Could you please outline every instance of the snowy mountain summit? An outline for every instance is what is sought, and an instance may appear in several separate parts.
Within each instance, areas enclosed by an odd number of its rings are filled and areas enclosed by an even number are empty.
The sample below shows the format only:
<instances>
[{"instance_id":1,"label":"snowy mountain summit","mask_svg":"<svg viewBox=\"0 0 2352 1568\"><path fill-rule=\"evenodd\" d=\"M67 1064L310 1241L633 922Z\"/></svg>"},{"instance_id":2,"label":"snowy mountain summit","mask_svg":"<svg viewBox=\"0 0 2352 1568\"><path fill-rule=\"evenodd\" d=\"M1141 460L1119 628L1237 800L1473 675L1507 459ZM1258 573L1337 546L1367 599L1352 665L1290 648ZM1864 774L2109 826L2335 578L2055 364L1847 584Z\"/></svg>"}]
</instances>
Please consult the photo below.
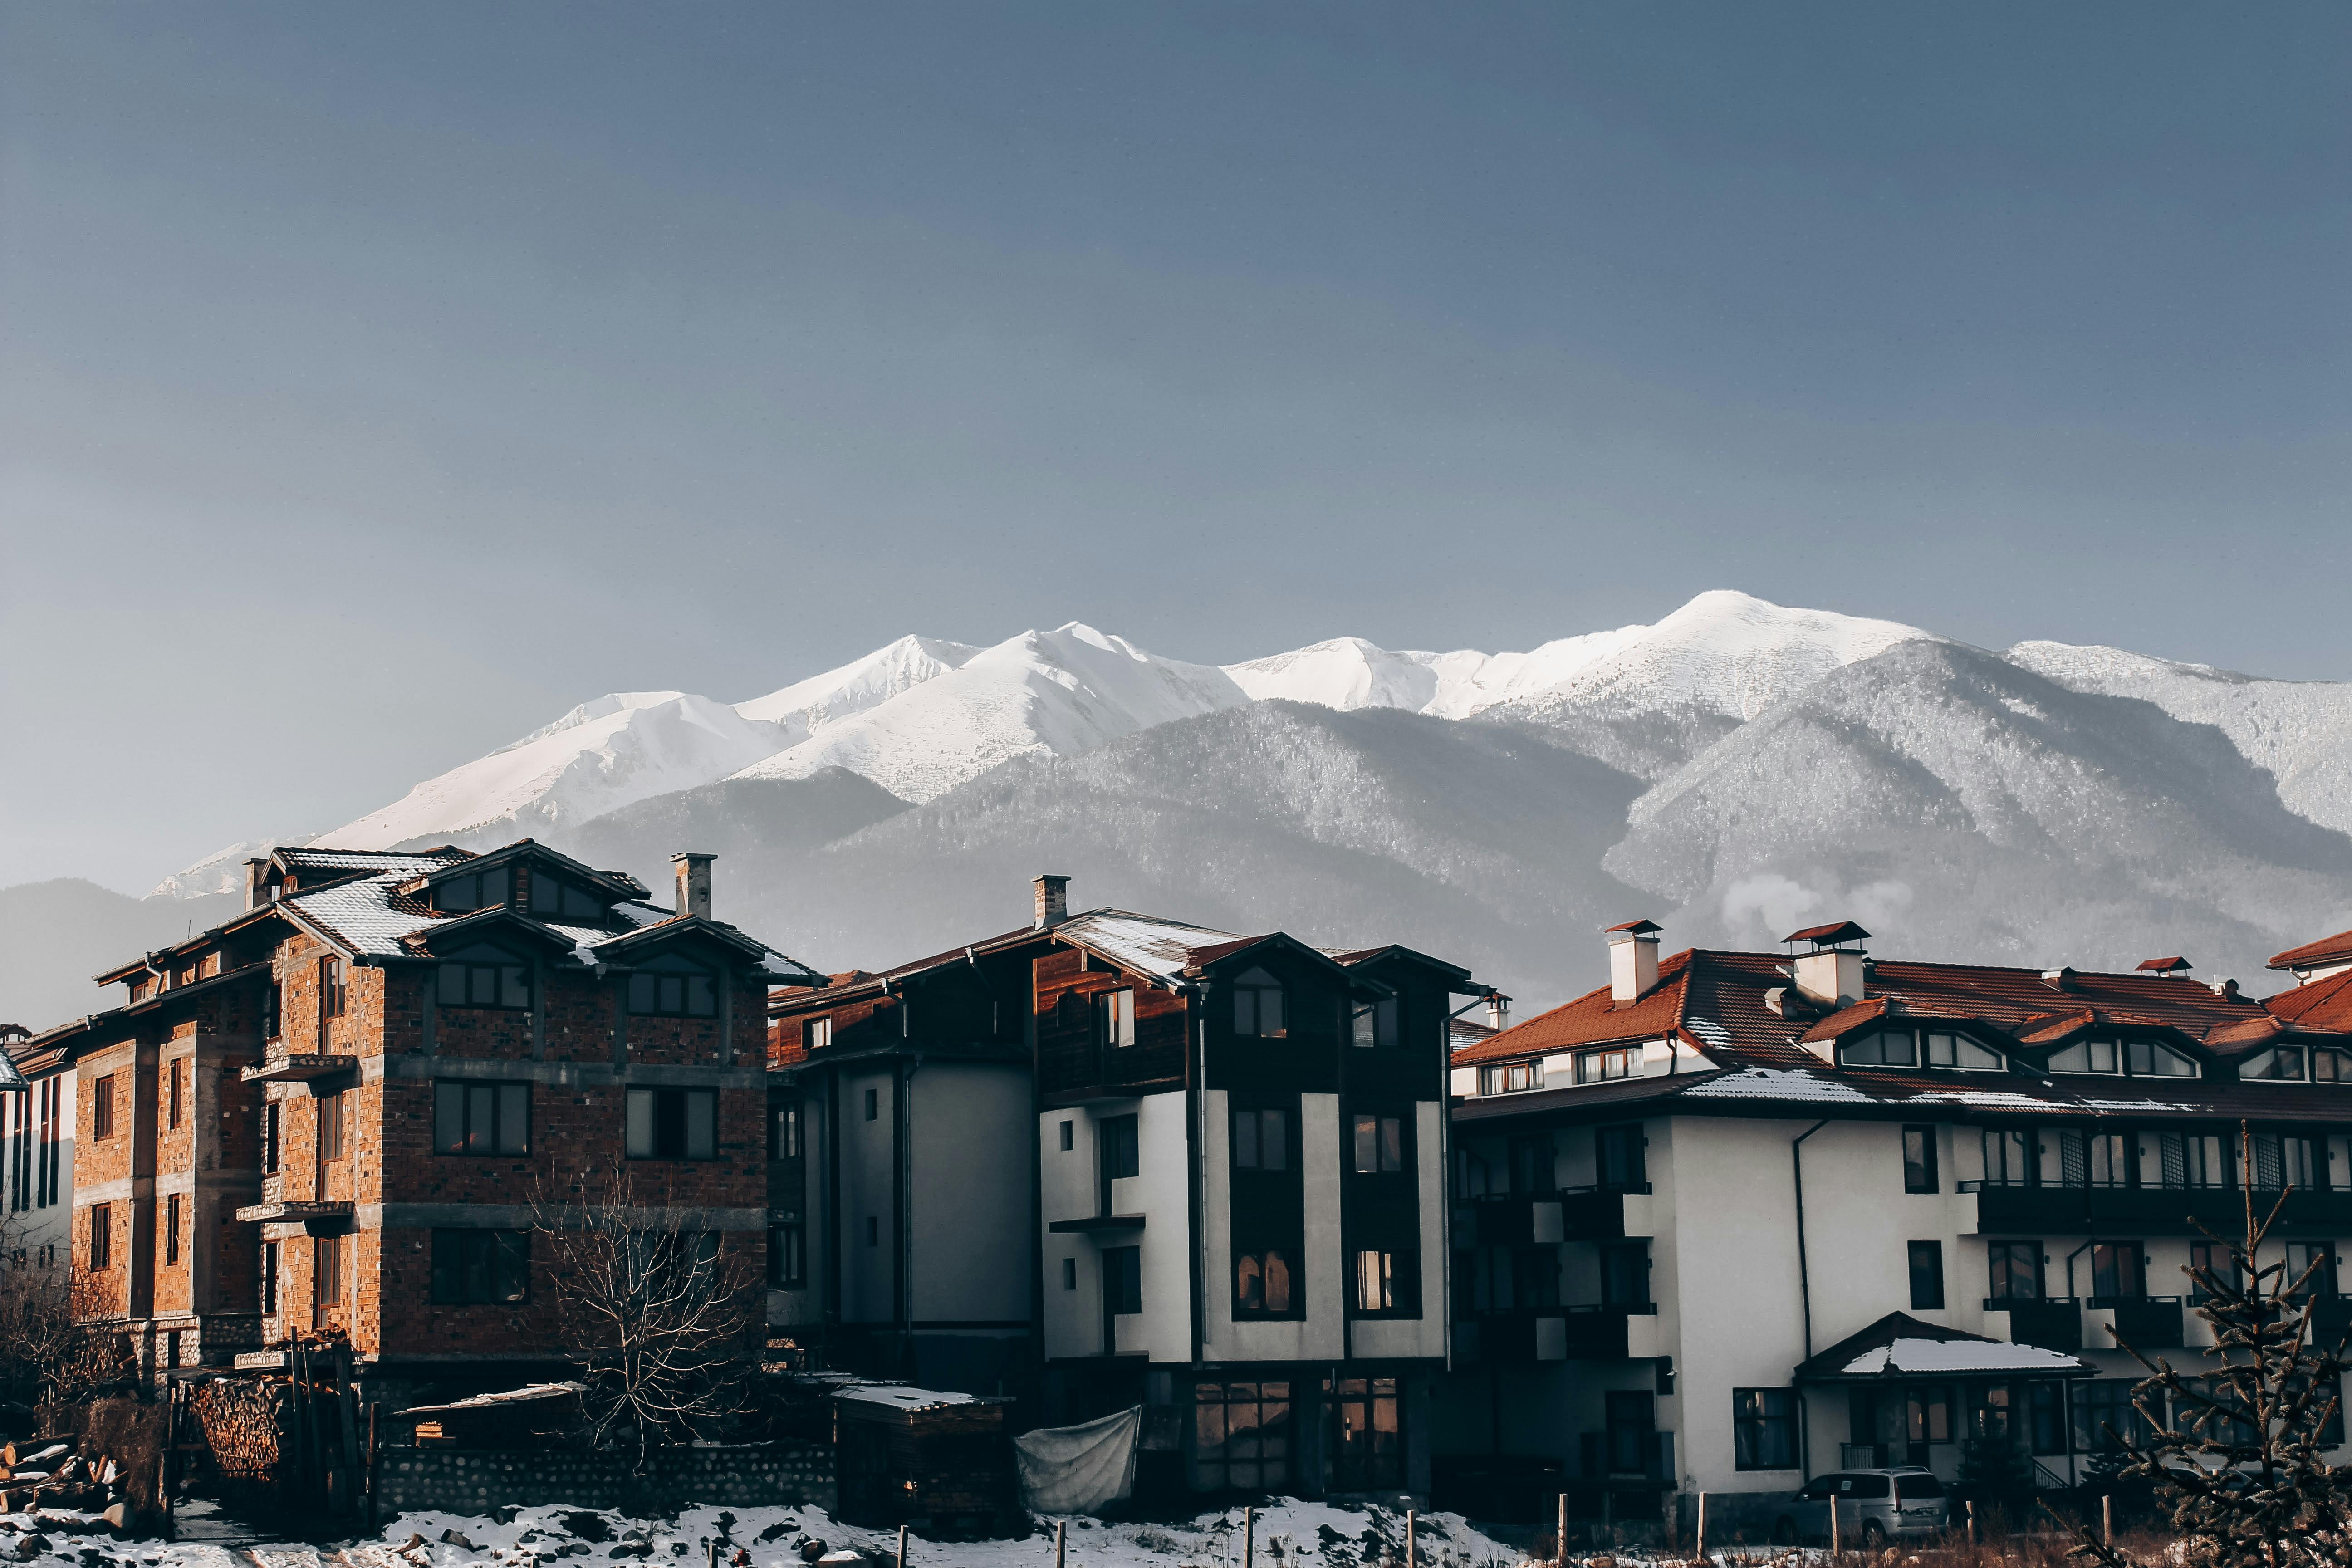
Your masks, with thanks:
<instances>
[{"instance_id":1,"label":"snowy mountain summit","mask_svg":"<svg viewBox=\"0 0 2352 1568\"><path fill-rule=\"evenodd\" d=\"M636 802L724 779L798 779L837 766L865 776L903 800L923 804L1018 755L1072 756L1159 724L1272 699L1343 710L1388 707L1454 720L1502 711L1543 721L1596 703L1619 713L1692 708L1743 719L1829 670L1927 633L1891 623L1778 606L1738 592L1705 593L1659 622L1562 638L1525 653L1391 651L1351 637L1219 668L1164 658L1081 623L1024 633L986 648L909 635L850 663L733 705L676 691L607 694L496 752L416 784L399 799L316 840L333 847L378 848L428 840L490 838L576 825Z\"/></svg>"}]
</instances>

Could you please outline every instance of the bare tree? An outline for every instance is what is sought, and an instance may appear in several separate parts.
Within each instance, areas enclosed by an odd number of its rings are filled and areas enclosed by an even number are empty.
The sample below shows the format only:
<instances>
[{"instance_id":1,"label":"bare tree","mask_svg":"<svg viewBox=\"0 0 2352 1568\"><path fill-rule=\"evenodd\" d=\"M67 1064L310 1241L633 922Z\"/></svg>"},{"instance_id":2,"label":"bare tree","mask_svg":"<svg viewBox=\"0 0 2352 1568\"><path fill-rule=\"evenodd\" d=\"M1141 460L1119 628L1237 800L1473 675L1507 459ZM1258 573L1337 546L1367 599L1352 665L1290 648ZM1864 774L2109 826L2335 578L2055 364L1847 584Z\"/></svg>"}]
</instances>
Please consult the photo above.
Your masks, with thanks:
<instances>
[{"instance_id":1,"label":"bare tree","mask_svg":"<svg viewBox=\"0 0 2352 1568\"><path fill-rule=\"evenodd\" d=\"M48 1262L40 1261L29 1243L23 1215L0 1214L0 1394L26 1404L74 1401L137 1378L136 1358L103 1285L68 1257Z\"/></svg>"},{"instance_id":2,"label":"bare tree","mask_svg":"<svg viewBox=\"0 0 2352 1568\"><path fill-rule=\"evenodd\" d=\"M633 1443L640 1469L655 1447L709 1435L746 1410L755 1330L765 1315L760 1274L700 1211L677 1204L673 1179L644 1180L625 1160L616 1159L556 1191L533 1189L534 1230L546 1250L562 1342L582 1362L591 1438L597 1444Z\"/></svg>"},{"instance_id":3,"label":"bare tree","mask_svg":"<svg viewBox=\"0 0 2352 1568\"><path fill-rule=\"evenodd\" d=\"M2186 1373L2123 1344L2151 1373L2133 1392L2144 1431L2115 1435L2129 1457L2121 1473L2149 1479L2185 1542L2186 1562L2202 1568L2299 1568L2352 1563L2352 1473L2328 1466L2320 1456L2339 1409L2343 1344L2319 1348L2312 1341L2321 1258L2290 1279L2283 1246L2263 1262L2264 1246L2285 1207L2289 1186L2263 1218L2253 1209L2252 1147L2241 1130L2245 1210L2242 1238L2209 1237L2231 1254L2228 1267L2197 1267L2189 1271L2202 1300L2196 1311L2213 1328L2212 1369ZM2129 1561L2079 1524L2074 1554L2114 1568L2129 1568Z\"/></svg>"}]
</instances>

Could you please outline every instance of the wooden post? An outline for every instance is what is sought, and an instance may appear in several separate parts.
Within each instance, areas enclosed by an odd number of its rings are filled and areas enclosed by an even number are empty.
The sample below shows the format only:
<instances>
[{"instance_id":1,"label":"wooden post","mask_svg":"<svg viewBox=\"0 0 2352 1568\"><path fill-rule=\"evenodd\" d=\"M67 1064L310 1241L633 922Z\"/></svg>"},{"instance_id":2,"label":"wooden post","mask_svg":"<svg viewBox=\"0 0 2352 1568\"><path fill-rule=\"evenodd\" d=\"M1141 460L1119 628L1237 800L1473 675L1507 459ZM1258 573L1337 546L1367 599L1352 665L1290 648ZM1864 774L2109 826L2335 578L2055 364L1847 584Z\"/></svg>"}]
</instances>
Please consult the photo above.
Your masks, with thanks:
<instances>
[{"instance_id":1,"label":"wooden post","mask_svg":"<svg viewBox=\"0 0 2352 1568\"><path fill-rule=\"evenodd\" d=\"M1976 1500L1972 1498L1966 1500L1966 1525L1968 1540L1971 1545L1977 1544L1979 1539Z\"/></svg>"},{"instance_id":2,"label":"wooden post","mask_svg":"<svg viewBox=\"0 0 2352 1568\"><path fill-rule=\"evenodd\" d=\"M366 1505L368 1527L373 1531L381 1527L377 1495L380 1478L380 1442L379 1421L381 1402L372 1401L368 1405L365 1466Z\"/></svg>"},{"instance_id":3,"label":"wooden post","mask_svg":"<svg viewBox=\"0 0 2352 1568\"><path fill-rule=\"evenodd\" d=\"M714 1535L707 1542L707 1561L708 1568L719 1568L719 1545L718 1538Z\"/></svg>"},{"instance_id":4,"label":"wooden post","mask_svg":"<svg viewBox=\"0 0 2352 1568\"><path fill-rule=\"evenodd\" d=\"M1244 1509L1244 1531L1243 1563L1242 1568L1254 1568L1254 1549L1255 1510L1253 1507Z\"/></svg>"},{"instance_id":5,"label":"wooden post","mask_svg":"<svg viewBox=\"0 0 2352 1568\"><path fill-rule=\"evenodd\" d=\"M1834 1563L1842 1554L1840 1500L1833 1492L1830 1500L1830 1550Z\"/></svg>"},{"instance_id":6,"label":"wooden post","mask_svg":"<svg viewBox=\"0 0 2352 1568\"><path fill-rule=\"evenodd\" d=\"M1707 1493L1703 1490L1697 1494L1696 1510L1696 1536L1694 1561L1704 1563L1706 1560L1707 1523Z\"/></svg>"},{"instance_id":7,"label":"wooden post","mask_svg":"<svg viewBox=\"0 0 2352 1568\"><path fill-rule=\"evenodd\" d=\"M1406 1516L1407 1535L1406 1545L1405 1568L1417 1568L1417 1515L1415 1510L1409 1508Z\"/></svg>"},{"instance_id":8,"label":"wooden post","mask_svg":"<svg viewBox=\"0 0 2352 1568\"><path fill-rule=\"evenodd\" d=\"M2103 1542L2111 1548L2114 1544L2115 1531L2113 1514L2113 1494L2103 1494L2102 1505Z\"/></svg>"},{"instance_id":9,"label":"wooden post","mask_svg":"<svg viewBox=\"0 0 2352 1568\"><path fill-rule=\"evenodd\" d=\"M1065 1568L1065 1560L1066 1521L1057 1521L1055 1524L1055 1568Z\"/></svg>"},{"instance_id":10,"label":"wooden post","mask_svg":"<svg viewBox=\"0 0 2352 1568\"><path fill-rule=\"evenodd\" d=\"M1562 1492L1557 1496L1556 1542L1555 1562L1564 1565L1567 1556L1568 1493Z\"/></svg>"},{"instance_id":11,"label":"wooden post","mask_svg":"<svg viewBox=\"0 0 2352 1568\"><path fill-rule=\"evenodd\" d=\"M902 1523L898 1528L897 1548L897 1568L907 1568L907 1556L908 1527Z\"/></svg>"}]
</instances>

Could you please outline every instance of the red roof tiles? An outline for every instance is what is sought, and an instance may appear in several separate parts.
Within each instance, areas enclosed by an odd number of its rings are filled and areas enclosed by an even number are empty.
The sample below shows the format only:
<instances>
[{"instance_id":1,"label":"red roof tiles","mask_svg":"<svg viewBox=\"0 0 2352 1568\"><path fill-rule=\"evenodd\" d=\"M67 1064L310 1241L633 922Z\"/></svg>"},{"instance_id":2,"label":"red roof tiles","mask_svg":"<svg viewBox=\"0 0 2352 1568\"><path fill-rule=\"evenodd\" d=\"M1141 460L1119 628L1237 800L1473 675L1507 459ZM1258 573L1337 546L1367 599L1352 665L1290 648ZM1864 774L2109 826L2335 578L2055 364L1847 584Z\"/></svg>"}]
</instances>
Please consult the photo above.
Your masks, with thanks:
<instances>
[{"instance_id":1,"label":"red roof tiles","mask_svg":"<svg viewBox=\"0 0 2352 1568\"><path fill-rule=\"evenodd\" d=\"M2352 931L2347 931L2292 948L2273 956L2266 966L2274 971L2287 971L2317 967L2338 963L2352 963Z\"/></svg>"}]
</instances>

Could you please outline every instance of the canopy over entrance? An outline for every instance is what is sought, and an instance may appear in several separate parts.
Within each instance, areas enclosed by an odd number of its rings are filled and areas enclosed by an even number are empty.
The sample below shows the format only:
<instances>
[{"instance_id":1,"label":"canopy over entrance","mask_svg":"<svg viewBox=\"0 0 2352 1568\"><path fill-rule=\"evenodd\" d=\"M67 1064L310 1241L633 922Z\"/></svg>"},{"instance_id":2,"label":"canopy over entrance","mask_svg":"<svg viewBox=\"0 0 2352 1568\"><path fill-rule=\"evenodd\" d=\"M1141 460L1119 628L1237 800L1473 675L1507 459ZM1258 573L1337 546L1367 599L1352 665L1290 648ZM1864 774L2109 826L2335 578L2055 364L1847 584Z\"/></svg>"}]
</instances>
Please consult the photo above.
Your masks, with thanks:
<instances>
[{"instance_id":1,"label":"canopy over entrance","mask_svg":"<svg viewBox=\"0 0 2352 1568\"><path fill-rule=\"evenodd\" d=\"M1809 1359L1795 1369L1794 1379L1799 1384L1832 1384L1927 1377L2069 1378L2094 1376L2095 1369L2074 1356L2032 1345L1996 1340L1921 1321L1895 1311Z\"/></svg>"}]
</instances>

